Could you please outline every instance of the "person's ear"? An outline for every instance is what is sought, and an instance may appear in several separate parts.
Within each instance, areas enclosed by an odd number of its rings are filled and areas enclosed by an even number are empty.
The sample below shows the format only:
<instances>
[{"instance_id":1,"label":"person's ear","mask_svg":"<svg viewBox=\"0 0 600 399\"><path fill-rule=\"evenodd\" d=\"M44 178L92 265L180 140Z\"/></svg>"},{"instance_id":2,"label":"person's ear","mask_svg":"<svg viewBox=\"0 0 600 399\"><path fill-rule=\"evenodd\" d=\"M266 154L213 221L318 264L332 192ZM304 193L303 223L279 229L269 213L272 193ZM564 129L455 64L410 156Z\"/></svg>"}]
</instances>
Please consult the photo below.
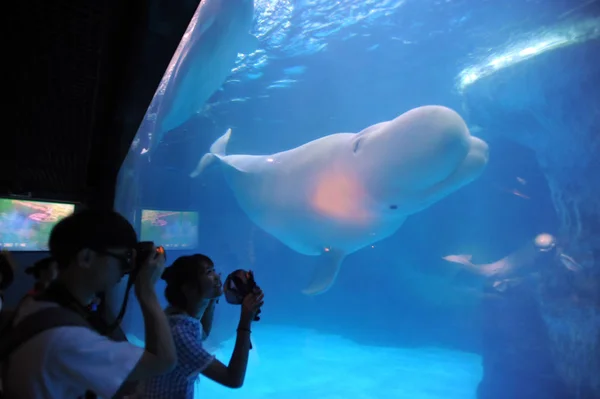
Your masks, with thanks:
<instances>
[{"instance_id":1,"label":"person's ear","mask_svg":"<svg viewBox=\"0 0 600 399\"><path fill-rule=\"evenodd\" d=\"M84 248L77 253L76 258L76 262L78 267L86 268L90 268L93 260L94 260L95 254L92 250L88 248Z\"/></svg>"}]
</instances>

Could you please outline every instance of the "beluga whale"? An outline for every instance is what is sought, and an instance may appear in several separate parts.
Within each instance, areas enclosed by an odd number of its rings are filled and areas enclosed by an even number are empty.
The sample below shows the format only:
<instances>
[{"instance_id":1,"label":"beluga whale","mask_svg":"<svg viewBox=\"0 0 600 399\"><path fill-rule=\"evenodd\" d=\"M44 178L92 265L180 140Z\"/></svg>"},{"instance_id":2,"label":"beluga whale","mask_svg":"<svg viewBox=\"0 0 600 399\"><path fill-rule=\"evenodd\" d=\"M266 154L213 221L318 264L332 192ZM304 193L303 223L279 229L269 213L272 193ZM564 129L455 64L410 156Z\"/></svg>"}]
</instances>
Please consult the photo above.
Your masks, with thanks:
<instances>
[{"instance_id":1,"label":"beluga whale","mask_svg":"<svg viewBox=\"0 0 600 399\"><path fill-rule=\"evenodd\" d=\"M336 133L311 141L296 148L269 155L228 155L226 151L231 134L231 128L213 143L209 152L202 157L191 177L199 176L210 164L219 164L241 208L255 224L295 251L305 255L321 257L313 279L303 293L311 295L327 292L335 280L342 262L347 255L394 234L409 216L423 210L479 177L488 162L488 146L484 141L471 135L462 117L450 108L432 105L412 109L391 120L369 126L357 133Z\"/></svg>"},{"instance_id":2,"label":"beluga whale","mask_svg":"<svg viewBox=\"0 0 600 399\"><path fill-rule=\"evenodd\" d=\"M250 33L254 17L254 0L203 0L194 14L157 91L157 99L156 122L150 145L150 150L156 147L167 132L180 126L202 109L205 104L231 74L239 53L249 54L255 51L258 45L258 39Z\"/></svg>"}]
</instances>

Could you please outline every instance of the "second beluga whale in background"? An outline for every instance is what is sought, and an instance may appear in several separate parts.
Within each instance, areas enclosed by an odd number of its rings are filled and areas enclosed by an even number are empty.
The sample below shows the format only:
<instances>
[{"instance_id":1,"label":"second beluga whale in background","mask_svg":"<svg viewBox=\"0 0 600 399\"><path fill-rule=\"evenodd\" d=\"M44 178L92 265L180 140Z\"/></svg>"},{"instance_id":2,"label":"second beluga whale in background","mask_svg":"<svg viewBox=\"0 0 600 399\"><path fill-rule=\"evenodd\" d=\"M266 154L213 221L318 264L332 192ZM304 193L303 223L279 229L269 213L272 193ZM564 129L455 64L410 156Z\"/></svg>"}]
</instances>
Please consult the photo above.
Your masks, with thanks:
<instances>
[{"instance_id":1,"label":"second beluga whale in background","mask_svg":"<svg viewBox=\"0 0 600 399\"><path fill-rule=\"evenodd\" d=\"M204 105L222 85L231 73L239 53L250 53L256 50L258 39L250 33L254 16L254 0L203 0L198 7L176 51L158 90L159 95L155 130L151 140L150 149L155 148L167 132L181 125L202 109Z\"/></svg>"},{"instance_id":2,"label":"second beluga whale in background","mask_svg":"<svg viewBox=\"0 0 600 399\"><path fill-rule=\"evenodd\" d=\"M303 293L312 295L324 292L332 285L345 256L391 235L399 229L408 216L426 208L477 178L483 171L488 160L488 147L485 142L472 136L462 118L453 110L440 106L424 106L409 111L393 119L370 126L358 133L337 133L320 138L293 149L270 155L226 155L226 148L232 130L215 141L208 154L203 156L191 177L197 176L210 164L218 161L240 206L254 223L297 252L323 258L310 285Z\"/></svg>"}]
</instances>

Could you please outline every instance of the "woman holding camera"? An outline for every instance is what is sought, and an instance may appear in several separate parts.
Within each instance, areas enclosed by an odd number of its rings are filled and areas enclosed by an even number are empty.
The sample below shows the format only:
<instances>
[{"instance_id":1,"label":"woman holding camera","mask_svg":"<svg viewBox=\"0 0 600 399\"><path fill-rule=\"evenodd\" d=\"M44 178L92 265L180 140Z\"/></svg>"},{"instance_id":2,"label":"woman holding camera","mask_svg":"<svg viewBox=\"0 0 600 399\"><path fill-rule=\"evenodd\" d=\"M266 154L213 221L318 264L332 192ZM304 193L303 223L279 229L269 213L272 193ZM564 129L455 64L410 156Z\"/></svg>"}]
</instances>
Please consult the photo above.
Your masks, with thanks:
<instances>
[{"instance_id":1,"label":"woman holding camera","mask_svg":"<svg viewBox=\"0 0 600 399\"><path fill-rule=\"evenodd\" d=\"M219 275L215 273L213 261L203 254L179 257L170 268L165 269L162 277L166 282L165 296L170 305L166 310L177 350L178 362L174 370L168 373L151 379L145 382L142 397L152 399L166 398L175 399L193 399L195 379L201 374L222 385L237 389L243 385L251 346L250 338L252 322L262 308L264 295L259 289L245 297L242 303L235 347L228 365L224 364L204 349L202 343L209 331L205 331L209 327L215 301L222 295L222 285Z\"/></svg>"}]
</instances>

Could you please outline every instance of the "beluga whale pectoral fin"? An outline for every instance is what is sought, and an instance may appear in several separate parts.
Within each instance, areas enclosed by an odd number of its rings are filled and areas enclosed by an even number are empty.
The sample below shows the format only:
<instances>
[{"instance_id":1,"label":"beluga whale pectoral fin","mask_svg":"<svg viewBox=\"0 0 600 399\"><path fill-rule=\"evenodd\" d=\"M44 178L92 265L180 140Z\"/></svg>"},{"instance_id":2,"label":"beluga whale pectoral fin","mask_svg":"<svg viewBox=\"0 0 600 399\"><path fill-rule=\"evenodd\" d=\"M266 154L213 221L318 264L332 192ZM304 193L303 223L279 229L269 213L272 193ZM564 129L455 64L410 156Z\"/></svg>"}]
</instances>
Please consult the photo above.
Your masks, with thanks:
<instances>
[{"instance_id":1,"label":"beluga whale pectoral fin","mask_svg":"<svg viewBox=\"0 0 600 399\"><path fill-rule=\"evenodd\" d=\"M196 168L190 175L191 178L194 178L198 176L208 167L216 161L226 156L226 151L227 147L231 134L231 127L226 132L226 133L217 139L211 146L209 152L204 155L199 162Z\"/></svg>"},{"instance_id":2,"label":"beluga whale pectoral fin","mask_svg":"<svg viewBox=\"0 0 600 399\"><path fill-rule=\"evenodd\" d=\"M337 277L341 265L346 255L344 252L333 248L328 248L320 255L315 272L309 286L302 291L304 294L312 296L322 294L329 290L335 281Z\"/></svg>"}]
</instances>

